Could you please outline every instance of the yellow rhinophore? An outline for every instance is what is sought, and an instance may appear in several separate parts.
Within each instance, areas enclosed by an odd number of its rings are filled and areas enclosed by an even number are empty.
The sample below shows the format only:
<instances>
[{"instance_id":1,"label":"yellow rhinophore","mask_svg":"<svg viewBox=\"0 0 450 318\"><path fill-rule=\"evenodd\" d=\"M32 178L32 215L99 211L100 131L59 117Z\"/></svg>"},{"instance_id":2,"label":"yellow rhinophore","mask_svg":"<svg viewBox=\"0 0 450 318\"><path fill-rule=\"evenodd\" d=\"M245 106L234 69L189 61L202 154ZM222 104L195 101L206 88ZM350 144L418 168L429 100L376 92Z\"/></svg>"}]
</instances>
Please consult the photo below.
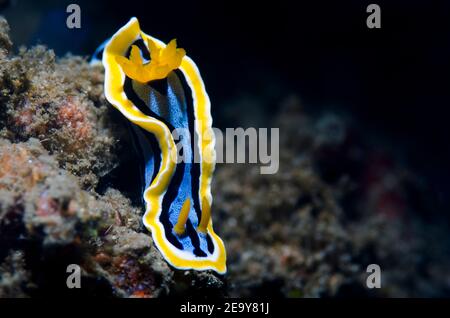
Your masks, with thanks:
<instances>
[{"instance_id":1,"label":"yellow rhinophore","mask_svg":"<svg viewBox=\"0 0 450 318\"><path fill-rule=\"evenodd\" d=\"M191 205L189 197L185 202L184 202L179 215L178 220L174 227L174 230L177 235L182 235L185 233L185 229L186 223L188 219L188 215L190 211Z\"/></svg>"}]
</instances>

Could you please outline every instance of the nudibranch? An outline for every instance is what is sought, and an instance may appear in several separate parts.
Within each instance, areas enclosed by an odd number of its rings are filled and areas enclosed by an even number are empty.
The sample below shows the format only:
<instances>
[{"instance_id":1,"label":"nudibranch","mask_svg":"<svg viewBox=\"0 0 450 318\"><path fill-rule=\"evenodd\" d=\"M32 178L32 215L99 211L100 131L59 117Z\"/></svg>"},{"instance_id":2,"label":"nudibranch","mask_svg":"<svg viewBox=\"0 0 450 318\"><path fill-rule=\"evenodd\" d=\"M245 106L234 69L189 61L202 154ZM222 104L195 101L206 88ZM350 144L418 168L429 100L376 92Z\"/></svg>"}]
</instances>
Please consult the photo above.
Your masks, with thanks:
<instances>
[{"instance_id":1,"label":"nudibranch","mask_svg":"<svg viewBox=\"0 0 450 318\"><path fill-rule=\"evenodd\" d=\"M212 197L211 192L211 180L215 165L215 145L210 108L210 102L197 66L173 40L166 44L157 39L142 32L137 19L133 18L101 45L94 55L92 64L98 63L100 58L105 70L104 92L108 102L121 112L131 124L136 140L145 163L145 168L143 173L144 185L143 197L145 204L144 224L151 233L154 243L168 263L179 269L214 270L221 274L226 273L226 254L223 242L214 231L211 216ZM190 133L180 136L183 153L183 160L178 160L180 155L172 131L185 128ZM200 160L194 160L194 154L198 154Z\"/></svg>"}]
</instances>

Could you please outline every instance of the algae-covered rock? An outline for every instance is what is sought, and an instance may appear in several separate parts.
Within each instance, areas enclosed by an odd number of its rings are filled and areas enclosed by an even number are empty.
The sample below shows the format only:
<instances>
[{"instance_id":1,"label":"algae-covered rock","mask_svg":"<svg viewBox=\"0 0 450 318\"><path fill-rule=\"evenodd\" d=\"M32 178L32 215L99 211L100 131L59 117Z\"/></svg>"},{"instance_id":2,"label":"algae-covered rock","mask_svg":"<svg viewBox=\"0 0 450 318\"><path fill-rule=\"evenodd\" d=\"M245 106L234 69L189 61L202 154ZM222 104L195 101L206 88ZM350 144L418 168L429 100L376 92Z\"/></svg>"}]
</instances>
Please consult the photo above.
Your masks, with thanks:
<instances>
[{"instance_id":1,"label":"algae-covered rock","mask_svg":"<svg viewBox=\"0 0 450 318\"><path fill-rule=\"evenodd\" d=\"M53 52L42 46L38 46L28 50L22 47L17 55L3 55L0 67L0 102L2 106L0 117L1 136L12 141L25 141L32 137L39 139L45 149L55 156L59 165L80 178L85 187L97 185L98 178L108 173L116 164L115 150L116 140L112 132L114 128L108 117L108 108L102 94L103 77L102 72L89 66L85 59L70 56L57 60ZM10 50L7 34L2 33L0 42L5 52ZM6 26L1 28L7 30Z\"/></svg>"},{"instance_id":2,"label":"algae-covered rock","mask_svg":"<svg viewBox=\"0 0 450 318\"><path fill-rule=\"evenodd\" d=\"M49 295L75 293L66 286L67 268L68 264L78 264L82 270L82 288L80 294L129 297L153 297L169 294L174 285L173 272L154 246L150 234L141 224L142 205L134 205L119 191L111 188L107 176L122 162L129 160L129 153L120 147L129 143L126 127L103 97L103 69L89 66L85 59L72 56L57 59L52 51L40 46L29 49L21 48L16 56L12 53L6 20L0 19L0 26L0 248L0 296L20 296Z\"/></svg>"},{"instance_id":3,"label":"algae-covered rock","mask_svg":"<svg viewBox=\"0 0 450 318\"><path fill-rule=\"evenodd\" d=\"M213 207L219 217L219 231L228 246L229 286L228 291L230 296L315 297L394 297L446 295L449 291L448 274L444 270L449 263L445 251L448 247L445 233L446 227L430 226L421 222L420 217L431 209L425 205L417 206L414 202L426 196L418 177L375 148L371 148L355 135L354 128L348 118L330 113L312 117L305 114L300 99L290 96L282 103L280 112L274 119L274 127L280 127L280 160L278 173L271 175L260 175L258 166L240 165L224 165L219 167L213 187L215 198ZM369 289L365 283L368 277L367 268L369 264L378 264L382 271L382 289ZM425 233L430 233L441 238L440 243ZM437 273L446 279L438 279Z\"/></svg>"},{"instance_id":4,"label":"algae-covered rock","mask_svg":"<svg viewBox=\"0 0 450 318\"><path fill-rule=\"evenodd\" d=\"M215 229L226 243L228 273L223 277L210 272L176 270L167 264L154 245L150 234L142 224L143 206L137 157L133 154L129 133L121 116L107 102L103 94L103 71L101 67L90 67L84 58L70 55L60 58L43 46L20 48L15 55L8 33L8 23L0 17L0 297L52 296L56 295L133 297L188 296L214 297L235 296L333 297L354 296L448 296L450 290L445 238L441 239L442 227L426 225L419 218L429 211L426 202L418 207L409 202L420 200L425 195L420 179L393 159L362 141L348 117L328 113L312 116L306 114L298 97L285 98L277 115L271 114L271 125L280 128L280 171L272 175L262 175L257 165L219 164L213 182L214 203L212 207ZM368 264L378 264L382 269L383 289L368 289L366 284ZM81 289L71 289L66 285L67 267L70 263L81 267ZM251 104L254 110L258 102L242 101Z\"/></svg>"}]
</instances>

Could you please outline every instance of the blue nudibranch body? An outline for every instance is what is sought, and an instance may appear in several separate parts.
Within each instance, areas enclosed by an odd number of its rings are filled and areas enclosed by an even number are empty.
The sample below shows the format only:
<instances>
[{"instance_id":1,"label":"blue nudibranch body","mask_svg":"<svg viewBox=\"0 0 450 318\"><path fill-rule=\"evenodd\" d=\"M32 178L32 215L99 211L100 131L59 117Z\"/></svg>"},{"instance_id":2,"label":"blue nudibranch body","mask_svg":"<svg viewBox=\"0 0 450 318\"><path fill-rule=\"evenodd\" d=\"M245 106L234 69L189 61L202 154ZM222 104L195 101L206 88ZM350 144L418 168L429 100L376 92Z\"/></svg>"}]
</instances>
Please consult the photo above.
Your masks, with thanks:
<instances>
[{"instance_id":1,"label":"blue nudibranch body","mask_svg":"<svg viewBox=\"0 0 450 318\"><path fill-rule=\"evenodd\" d=\"M194 62L186 55L184 50L177 48L175 40L166 45L162 42L142 32L137 19L133 18L119 30L97 50L92 63L97 62L100 55L105 69L105 82L104 87L106 99L132 123L133 130L145 162L145 188L143 195L146 207L142 222L151 231L154 242L166 260L176 268L203 270L211 269L221 273L226 273L226 254L223 242L214 231L211 219L211 209L212 199L210 186L215 164L215 145L209 99L199 72ZM189 130L189 136L182 136L181 141L184 161L176 160L179 155L171 131L182 128ZM200 161L194 160L194 153L199 153Z\"/></svg>"}]
</instances>

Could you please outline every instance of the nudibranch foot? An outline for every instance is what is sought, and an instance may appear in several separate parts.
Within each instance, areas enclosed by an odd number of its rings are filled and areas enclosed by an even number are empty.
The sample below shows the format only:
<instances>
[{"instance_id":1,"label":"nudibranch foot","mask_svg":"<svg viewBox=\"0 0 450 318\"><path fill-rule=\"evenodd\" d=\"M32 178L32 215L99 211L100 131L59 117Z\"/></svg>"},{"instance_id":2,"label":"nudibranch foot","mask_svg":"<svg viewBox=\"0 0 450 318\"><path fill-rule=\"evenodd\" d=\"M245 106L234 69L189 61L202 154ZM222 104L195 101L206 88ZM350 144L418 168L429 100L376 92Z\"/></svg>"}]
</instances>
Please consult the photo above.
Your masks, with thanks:
<instances>
[{"instance_id":1,"label":"nudibranch foot","mask_svg":"<svg viewBox=\"0 0 450 318\"><path fill-rule=\"evenodd\" d=\"M144 225L150 230L155 244L167 261L173 266L180 269L213 270L222 274L226 272L226 254L223 242L214 231L211 216L212 199L210 186L215 164L214 138L195 138L201 136L213 136L209 98L197 67L183 49L177 48L176 39L166 44L142 32L137 19L133 18L98 49L91 63L96 65L101 55L102 63L105 69L105 95L108 101L126 117L132 124L138 147L144 158L144 186L143 197L145 204ZM172 131L180 129L190 132L179 141L183 147L183 160L173 160L179 158ZM198 163L194 160L194 153L199 153L200 159Z\"/></svg>"}]
</instances>

